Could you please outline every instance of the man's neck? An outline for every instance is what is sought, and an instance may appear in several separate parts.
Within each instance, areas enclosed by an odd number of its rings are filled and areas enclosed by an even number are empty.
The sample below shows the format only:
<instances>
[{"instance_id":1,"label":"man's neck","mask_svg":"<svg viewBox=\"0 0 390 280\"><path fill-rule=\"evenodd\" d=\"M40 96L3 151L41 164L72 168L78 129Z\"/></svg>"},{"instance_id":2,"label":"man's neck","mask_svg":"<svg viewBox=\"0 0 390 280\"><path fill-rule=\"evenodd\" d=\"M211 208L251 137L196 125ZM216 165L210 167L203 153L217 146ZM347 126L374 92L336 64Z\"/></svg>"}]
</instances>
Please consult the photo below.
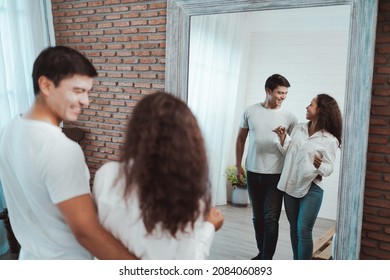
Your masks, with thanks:
<instances>
[{"instance_id":1,"label":"man's neck","mask_svg":"<svg viewBox=\"0 0 390 280\"><path fill-rule=\"evenodd\" d=\"M265 100L265 101L261 103L262 106L267 109L280 109L281 107L282 106L272 105L267 101L269 100Z\"/></svg>"},{"instance_id":2,"label":"man's neck","mask_svg":"<svg viewBox=\"0 0 390 280\"><path fill-rule=\"evenodd\" d=\"M56 118L55 117L50 109L40 96L37 96L35 101L29 110L23 117L26 119L40 121L48 123L57 126L59 126L62 120L60 120Z\"/></svg>"}]
</instances>

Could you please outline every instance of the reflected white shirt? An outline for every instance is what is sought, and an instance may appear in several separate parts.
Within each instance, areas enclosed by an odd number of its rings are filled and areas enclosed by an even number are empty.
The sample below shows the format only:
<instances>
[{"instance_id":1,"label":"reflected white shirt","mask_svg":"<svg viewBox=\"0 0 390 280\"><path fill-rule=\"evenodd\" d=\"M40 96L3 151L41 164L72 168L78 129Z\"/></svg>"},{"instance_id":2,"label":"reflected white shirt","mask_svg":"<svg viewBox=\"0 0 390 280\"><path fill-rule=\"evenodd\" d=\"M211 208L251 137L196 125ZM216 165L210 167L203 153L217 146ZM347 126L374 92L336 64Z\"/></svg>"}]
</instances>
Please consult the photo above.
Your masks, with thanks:
<instances>
[{"instance_id":1,"label":"reflected white shirt","mask_svg":"<svg viewBox=\"0 0 390 280\"><path fill-rule=\"evenodd\" d=\"M307 123L299 123L294 129L291 134L291 137L287 135L284 146L278 145L280 151L286 153L286 155L283 170L277 188L294 197L300 198L306 195L310 187L312 182L323 188L322 182L316 178L318 174L325 177L332 174L337 151L339 144L338 139L328 132L323 130L317 132L310 136L309 136ZM322 156L322 163L318 169L315 168L313 164L315 154L318 154Z\"/></svg>"}]
</instances>

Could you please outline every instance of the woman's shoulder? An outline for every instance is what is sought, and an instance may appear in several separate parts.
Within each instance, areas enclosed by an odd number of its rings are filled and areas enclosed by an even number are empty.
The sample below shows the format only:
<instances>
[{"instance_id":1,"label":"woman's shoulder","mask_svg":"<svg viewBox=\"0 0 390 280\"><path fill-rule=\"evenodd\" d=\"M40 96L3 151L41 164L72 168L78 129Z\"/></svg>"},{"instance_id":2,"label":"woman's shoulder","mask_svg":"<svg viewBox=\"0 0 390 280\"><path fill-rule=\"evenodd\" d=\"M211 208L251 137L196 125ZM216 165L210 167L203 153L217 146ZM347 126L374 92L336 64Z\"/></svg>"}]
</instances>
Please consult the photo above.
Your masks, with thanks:
<instances>
[{"instance_id":1,"label":"woman's shoulder","mask_svg":"<svg viewBox=\"0 0 390 280\"><path fill-rule=\"evenodd\" d=\"M294 127L295 132L296 131L298 130L303 131L307 131L308 124L307 123L307 122L301 122L297 123Z\"/></svg>"},{"instance_id":2,"label":"woman's shoulder","mask_svg":"<svg viewBox=\"0 0 390 280\"><path fill-rule=\"evenodd\" d=\"M119 171L121 164L120 162L116 161L110 161L105 163L97 170L96 174L99 173L104 173L108 172Z\"/></svg>"},{"instance_id":3,"label":"woman's shoulder","mask_svg":"<svg viewBox=\"0 0 390 280\"><path fill-rule=\"evenodd\" d=\"M94 181L96 185L96 183L105 182L110 182L114 180L115 177L116 179L118 175L120 170L121 164L120 162L112 161L104 163L97 171L96 170Z\"/></svg>"},{"instance_id":4,"label":"woman's shoulder","mask_svg":"<svg viewBox=\"0 0 390 280\"><path fill-rule=\"evenodd\" d=\"M323 138L332 144L336 144L335 145L339 146L339 142L337 138L332 134L329 132L325 130L323 132L323 136L326 136Z\"/></svg>"},{"instance_id":5,"label":"woman's shoulder","mask_svg":"<svg viewBox=\"0 0 390 280\"><path fill-rule=\"evenodd\" d=\"M96 171L94 179L93 187L93 191L94 195L100 197L105 196L110 197L109 193L114 191L113 185L118 186L116 185L123 186L120 182L119 178L121 163L115 161L111 161L104 164ZM115 190L122 189L117 187Z\"/></svg>"},{"instance_id":6,"label":"woman's shoulder","mask_svg":"<svg viewBox=\"0 0 390 280\"><path fill-rule=\"evenodd\" d=\"M291 137L295 138L297 136L304 137L308 137L308 129L307 122L298 122L293 128L291 132ZM303 136L300 136L301 135Z\"/></svg>"}]
</instances>

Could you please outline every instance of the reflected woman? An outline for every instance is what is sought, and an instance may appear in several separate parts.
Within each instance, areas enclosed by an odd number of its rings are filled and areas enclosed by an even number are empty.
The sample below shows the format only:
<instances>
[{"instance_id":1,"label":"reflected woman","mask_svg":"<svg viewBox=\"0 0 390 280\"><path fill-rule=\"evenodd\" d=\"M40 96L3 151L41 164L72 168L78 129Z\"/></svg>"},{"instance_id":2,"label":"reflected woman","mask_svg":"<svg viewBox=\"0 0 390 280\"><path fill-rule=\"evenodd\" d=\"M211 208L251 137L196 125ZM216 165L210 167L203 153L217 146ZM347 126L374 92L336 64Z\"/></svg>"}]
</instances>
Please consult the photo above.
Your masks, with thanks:
<instances>
[{"instance_id":1,"label":"reflected woman","mask_svg":"<svg viewBox=\"0 0 390 280\"><path fill-rule=\"evenodd\" d=\"M280 127L275 130L279 137L280 145L280 150L286 152L285 162L280 180L278 184L278 189L285 192L284 197L285 210L290 226L290 235L293 252L293 256L295 260L312 260L313 242L312 231L320 209L323 197L323 187L322 177L332 175L337 149L341 146L342 120L341 112L337 103L334 98L326 94L319 94L311 101L310 105L306 107L306 118L308 122L298 124L293 130L290 137L286 134L284 129Z\"/></svg>"}]
</instances>

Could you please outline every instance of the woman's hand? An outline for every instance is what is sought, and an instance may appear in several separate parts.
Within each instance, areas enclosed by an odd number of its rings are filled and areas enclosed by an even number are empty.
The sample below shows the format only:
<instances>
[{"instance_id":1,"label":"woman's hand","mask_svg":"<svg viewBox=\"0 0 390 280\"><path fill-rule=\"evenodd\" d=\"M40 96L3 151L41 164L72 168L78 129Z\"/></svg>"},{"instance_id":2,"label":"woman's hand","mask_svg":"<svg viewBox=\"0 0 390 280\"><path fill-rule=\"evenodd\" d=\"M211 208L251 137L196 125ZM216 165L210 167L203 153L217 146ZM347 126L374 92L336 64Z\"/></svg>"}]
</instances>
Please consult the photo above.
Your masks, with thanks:
<instances>
[{"instance_id":1,"label":"woman's hand","mask_svg":"<svg viewBox=\"0 0 390 280\"><path fill-rule=\"evenodd\" d=\"M315 154L313 164L317 170L319 168L322 162L322 155L320 154Z\"/></svg>"},{"instance_id":2,"label":"woman's hand","mask_svg":"<svg viewBox=\"0 0 390 280\"><path fill-rule=\"evenodd\" d=\"M283 146L286 136L286 128L282 126L279 126L272 131L275 132L278 136L280 138L280 142L282 146Z\"/></svg>"},{"instance_id":3,"label":"woman's hand","mask_svg":"<svg viewBox=\"0 0 390 280\"><path fill-rule=\"evenodd\" d=\"M218 209L214 207L213 206L210 210L210 212L206 220L214 225L215 229L215 231L218 231L222 226L224 221L224 217L221 211Z\"/></svg>"}]
</instances>

